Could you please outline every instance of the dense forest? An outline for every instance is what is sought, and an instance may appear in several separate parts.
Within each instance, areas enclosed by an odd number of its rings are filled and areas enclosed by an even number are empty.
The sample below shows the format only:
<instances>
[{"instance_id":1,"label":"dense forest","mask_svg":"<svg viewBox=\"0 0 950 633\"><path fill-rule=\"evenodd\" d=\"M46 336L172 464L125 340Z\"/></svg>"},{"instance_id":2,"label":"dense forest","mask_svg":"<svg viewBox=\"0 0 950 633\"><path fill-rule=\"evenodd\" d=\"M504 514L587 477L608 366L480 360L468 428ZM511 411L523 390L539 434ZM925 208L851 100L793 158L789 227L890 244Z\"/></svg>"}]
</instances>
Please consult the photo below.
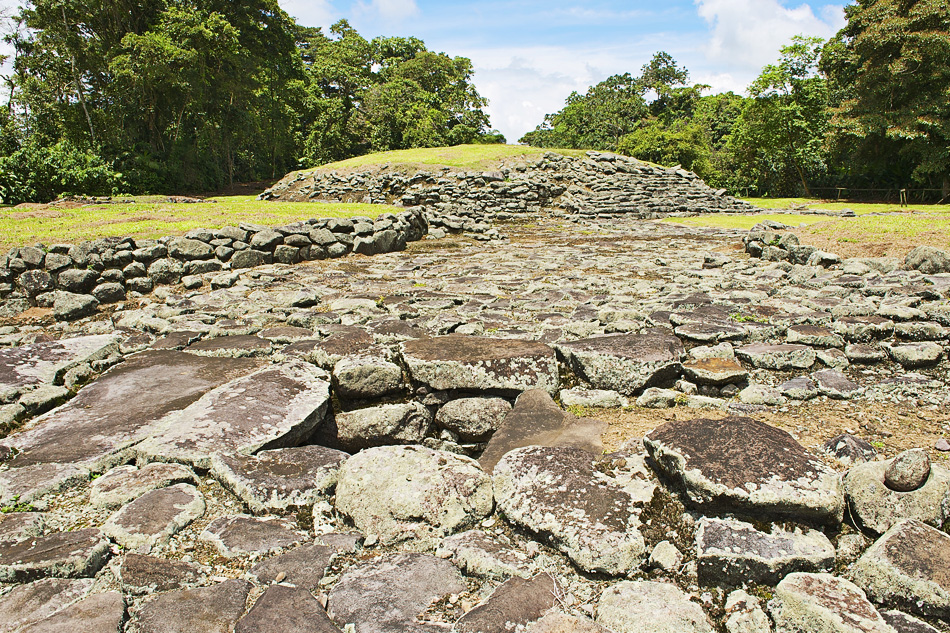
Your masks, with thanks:
<instances>
[{"instance_id":1,"label":"dense forest","mask_svg":"<svg viewBox=\"0 0 950 633\"><path fill-rule=\"evenodd\" d=\"M710 86L689 84L689 74L666 53L657 53L636 78L628 74L612 76L582 94L572 93L561 111L546 116L544 122L520 140L532 146L586 148L615 151L665 165L680 164L712 183L738 193L778 196L811 194L845 187L873 195L901 188L929 189L930 199L950 198L950 7L946 0L860 0L846 8L847 26L829 41L798 36L780 50L779 60L765 67L748 89L748 97L731 93L703 96Z\"/></svg>"},{"instance_id":2,"label":"dense forest","mask_svg":"<svg viewBox=\"0 0 950 633\"><path fill-rule=\"evenodd\" d=\"M0 114L0 201L45 201L67 192L88 194L197 192L221 189L232 182L276 178L290 170L383 150L506 141L491 129L469 59L429 51L420 39L396 37L363 38L344 20L327 31L300 26L271 0L29 0L19 14L7 17L7 40L14 50ZM946 0L859 0L846 8L847 26L831 40L795 37L748 88L747 95L709 94L709 85L690 84L688 71L661 51L637 75L619 74L568 98L566 104L520 141L534 146L610 150L667 165L679 164L733 193L779 196L824 193L835 187L862 189L927 188L934 199L950 196L950 11Z\"/></svg>"},{"instance_id":3,"label":"dense forest","mask_svg":"<svg viewBox=\"0 0 950 633\"><path fill-rule=\"evenodd\" d=\"M319 164L375 151L505 140L489 130L486 103L473 86L471 60L432 52L417 38L377 38L367 42L345 20L324 31L299 25L271 0L31 0L17 16L12 16L13 71L8 80L9 102L0 106L0 196L4 201L47 200L64 192L84 193L208 191L239 181L274 178L303 165Z\"/></svg>"}]
</instances>

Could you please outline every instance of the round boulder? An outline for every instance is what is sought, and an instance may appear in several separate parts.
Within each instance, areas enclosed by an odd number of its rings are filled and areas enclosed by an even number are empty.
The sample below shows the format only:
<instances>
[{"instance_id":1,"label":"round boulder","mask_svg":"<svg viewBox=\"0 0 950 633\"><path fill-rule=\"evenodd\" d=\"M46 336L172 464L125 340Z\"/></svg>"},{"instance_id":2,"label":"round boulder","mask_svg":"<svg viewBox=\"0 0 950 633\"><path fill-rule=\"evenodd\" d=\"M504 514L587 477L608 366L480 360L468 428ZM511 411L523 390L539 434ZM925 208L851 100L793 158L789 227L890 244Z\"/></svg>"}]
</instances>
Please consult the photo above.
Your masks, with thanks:
<instances>
[{"instance_id":1,"label":"round boulder","mask_svg":"<svg viewBox=\"0 0 950 633\"><path fill-rule=\"evenodd\" d=\"M923 449L913 449L900 453L885 470L885 485L892 490L899 492L909 492L918 489L925 484L930 474L931 466L929 457Z\"/></svg>"},{"instance_id":2,"label":"round boulder","mask_svg":"<svg viewBox=\"0 0 950 633\"><path fill-rule=\"evenodd\" d=\"M351 457L341 469L336 492L336 508L351 518L363 533L377 535L382 543L388 544L408 539L433 540L470 527L491 513L493 506L492 481L474 460L450 453L417 446L384 446L365 450Z\"/></svg>"}]
</instances>

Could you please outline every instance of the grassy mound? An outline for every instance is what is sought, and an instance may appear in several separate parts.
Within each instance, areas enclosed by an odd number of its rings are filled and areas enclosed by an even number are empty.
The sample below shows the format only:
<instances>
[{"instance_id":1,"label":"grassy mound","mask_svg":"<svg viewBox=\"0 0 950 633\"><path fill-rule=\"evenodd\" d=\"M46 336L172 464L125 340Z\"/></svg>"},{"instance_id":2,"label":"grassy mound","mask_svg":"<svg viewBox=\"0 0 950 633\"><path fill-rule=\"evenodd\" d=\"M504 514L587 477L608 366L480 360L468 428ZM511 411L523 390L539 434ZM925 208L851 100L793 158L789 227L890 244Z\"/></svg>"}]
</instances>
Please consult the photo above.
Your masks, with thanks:
<instances>
[{"instance_id":1,"label":"grassy mound","mask_svg":"<svg viewBox=\"0 0 950 633\"><path fill-rule=\"evenodd\" d=\"M521 158L536 158L549 151L569 156L583 156L587 150L535 148L526 146L506 145L461 145L450 147L413 149L392 151L370 154L320 166L314 169L301 170L306 172L359 169L388 166L392 168L407 169L416 169L436 167L449 167L461 170L489 170L498 166L504 159Z\"/></svg>"}]
</instances>

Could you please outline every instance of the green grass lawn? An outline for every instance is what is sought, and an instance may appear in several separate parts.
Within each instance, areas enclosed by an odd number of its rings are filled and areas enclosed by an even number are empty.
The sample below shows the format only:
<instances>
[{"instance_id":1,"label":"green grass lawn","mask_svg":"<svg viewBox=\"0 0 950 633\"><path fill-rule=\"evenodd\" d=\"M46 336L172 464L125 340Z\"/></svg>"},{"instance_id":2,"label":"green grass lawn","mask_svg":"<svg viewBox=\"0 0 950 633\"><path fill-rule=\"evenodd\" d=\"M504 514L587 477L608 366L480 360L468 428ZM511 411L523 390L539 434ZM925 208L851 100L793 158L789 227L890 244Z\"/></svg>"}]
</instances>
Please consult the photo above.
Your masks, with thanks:
<instances>
[{"instance_id":1,"label":"green grass lawn","mask_svg":"<svg viewBox=\"0 0 950 633\"><path fill-rule=\"evenodd\" d=\"M587 150L537 148L525 146L491 144L493 145L465 145L437 148L424 148L383 152L361 156L301 171L308 172L317 169L323 171L351 169L387 165L395 167L417 168L422 167L443 166L466 170L488 170L497 166L502 160L515 157L536 158L549 151L570 156L583 156Z\"/></svg>"},{"instance_id":2,"label":"green grass lawn","mask_svg":"<svg viewBox=\"0 0 950 633\"><path fill-rule=\"evenodd\" d=\"M816 210L841 211L850 208L858 215L872 213L907 212L911 209L921 211L950 212L950 207L943 205L917 205L902 208L899 204L887 203L872 203L819 201L805 198L741 198L745 201L755 206L765 209L796 209L804 207Z\"/></svg>"},{"instance_id":3,"label":"green grass lawn","mask_svg":"<svg viewBox=\"0 0 950 633\"><path fill-rule=\"evenodd\" d=\"M90 205L73 208L48 207L42 208L0 207L0 248L5 249L32 244L75 243L102 237L123 236L150 238L182 234L194 228L214 229L243 222L265 225L280 225L316 217L346 217L361 216L376 217L382 213L398 211L396 207L381 205L258 201L252 196L232 196L213 198L214 203L169 203L156 196L134 198L135 203Z\"/></svg>"},{"instance_id":4,"label":"green grass lawn","mask_svg":"<svg viewBox=\"0 0 950 633\"><path fill-rule=\"evenodd\" d=\"M787 214L736 214L713 213L690 217L681 217L665 218L663 222L683 224L688 226L726 228L748 230L757 224L766 220L773 220L794 227L804 224L811 224L829 221L828 216Z\"/></svg>"}]
</instances>

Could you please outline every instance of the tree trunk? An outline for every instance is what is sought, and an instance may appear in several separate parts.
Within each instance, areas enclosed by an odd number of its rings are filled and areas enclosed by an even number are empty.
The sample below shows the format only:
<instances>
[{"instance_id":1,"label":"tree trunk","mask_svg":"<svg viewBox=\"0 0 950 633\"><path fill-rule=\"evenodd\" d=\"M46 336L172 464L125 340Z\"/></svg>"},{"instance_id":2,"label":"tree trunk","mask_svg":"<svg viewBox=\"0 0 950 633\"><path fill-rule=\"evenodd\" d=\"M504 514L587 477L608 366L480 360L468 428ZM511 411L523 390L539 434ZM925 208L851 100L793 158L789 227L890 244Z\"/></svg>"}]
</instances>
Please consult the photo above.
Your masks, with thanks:
<instances>
[{"instance_id":1,"label":"tree trunk","mask_svg":"<svg viewBox=\"0 0 950 633\"><path fill-rule=\"evenodd\" d=\"M944 176L942 184L942 201L946 201L950 196L950 176Z\"/></svg>"},{"instance_id":2,"label":"tree trunk","mask_svg":"<svg viewBox=\"0 0 950 633\"><path fill-rule=\"evenodd\" d=\"M70 62L77 95L85 115L89 129L93 146L97 145L96 136L93 124L85 99L80 79L76 67L75 55L70 52ZM65 12L65 5L61 5L61 9L64 27L68 33L69 27Z\"/></svg>"}]
</instances>

